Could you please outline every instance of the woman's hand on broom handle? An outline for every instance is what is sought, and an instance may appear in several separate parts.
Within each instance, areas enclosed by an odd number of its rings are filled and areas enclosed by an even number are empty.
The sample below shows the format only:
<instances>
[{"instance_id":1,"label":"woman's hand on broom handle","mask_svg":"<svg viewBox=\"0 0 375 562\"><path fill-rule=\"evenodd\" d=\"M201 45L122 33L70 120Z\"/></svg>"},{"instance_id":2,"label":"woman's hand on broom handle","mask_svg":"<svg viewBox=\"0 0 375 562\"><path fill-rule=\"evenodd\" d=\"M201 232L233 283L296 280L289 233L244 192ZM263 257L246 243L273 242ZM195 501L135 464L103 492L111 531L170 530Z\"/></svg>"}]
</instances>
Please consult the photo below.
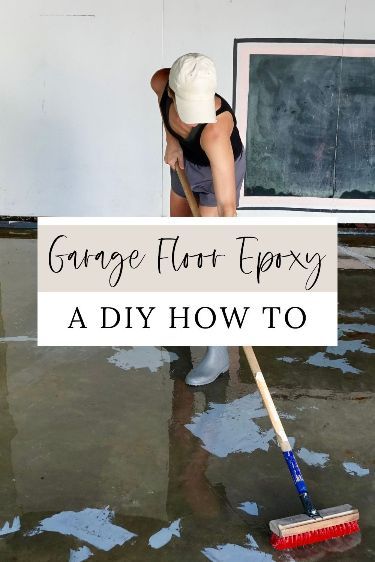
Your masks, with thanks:
<instances>
[{"instance_id":1,"label":"woman's hand on broom handle","mask_svg":"<svg viewBox=\"0 0 375 562\"><path fill-rule=\"evenodd\" d=\"M168 165L174 170L176 170L176 164L179 164L180 169L184 169L184 161L183 152L181 147L179 141L172 136L167 130L166 133L166 146L164 158L164 162Z\"/></svg>"}]
</instances>

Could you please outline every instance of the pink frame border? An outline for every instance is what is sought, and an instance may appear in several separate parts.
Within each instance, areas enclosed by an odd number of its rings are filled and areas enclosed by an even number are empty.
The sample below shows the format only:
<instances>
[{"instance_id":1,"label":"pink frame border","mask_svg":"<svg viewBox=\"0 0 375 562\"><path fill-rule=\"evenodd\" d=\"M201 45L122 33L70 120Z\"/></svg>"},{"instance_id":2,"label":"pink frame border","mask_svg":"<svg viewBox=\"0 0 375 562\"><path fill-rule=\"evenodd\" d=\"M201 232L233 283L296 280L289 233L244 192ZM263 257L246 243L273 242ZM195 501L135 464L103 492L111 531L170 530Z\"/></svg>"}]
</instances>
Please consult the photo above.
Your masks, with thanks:
<instances>
[{"instance_id":1,"label":"pink frame border","mask_svg":"<svg viewBox=\"0 0 375 562\"><path fill-rule=\"evenodd\" d=\"M234 62L236 66L235 88L236 96L236 114L239 131L244 143L246 139L246 134L249 80L248 75L250 54L291 54L334 56L369 57L375 57L375 44L370 43L360 44L351 44L335 42L298 42L298 40L287 42L269 41L265 42L259 41L245 40L237 43L236 59ZM346 210L375 212L375 201L367 199L344 199L307 197L245 196L242 190L239 204L239 208L260 207L266 209L272 207L299 209Z\"/></svg>"}]
</instances>

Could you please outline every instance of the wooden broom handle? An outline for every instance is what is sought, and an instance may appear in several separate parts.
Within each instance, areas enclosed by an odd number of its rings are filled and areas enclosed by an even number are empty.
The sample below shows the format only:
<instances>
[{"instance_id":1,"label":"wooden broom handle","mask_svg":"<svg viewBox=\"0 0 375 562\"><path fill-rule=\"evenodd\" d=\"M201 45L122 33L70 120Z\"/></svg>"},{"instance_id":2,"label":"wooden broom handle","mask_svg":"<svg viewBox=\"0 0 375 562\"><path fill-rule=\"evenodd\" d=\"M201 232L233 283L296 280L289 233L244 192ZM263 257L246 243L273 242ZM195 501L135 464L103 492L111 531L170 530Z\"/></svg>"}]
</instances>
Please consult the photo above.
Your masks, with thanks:
<instances>
[{"instance_id":1,"label":"wooden broom handle","mask_svg":"<svg viewBox=\"0 0 375 562\"><path fill-rule=\"evenodd\" d=\"M176 162L176 171L182 186L187 200L193 216L196 217L201 217L199 207L195 198L185 172L184 170L180 168L178 162Z\"/></svg>"},{"instance_id":2,"label":"wooden broom handle","mask_svg":"<svg viewBox=\"0 0 375 562\"><path fill-rule=\"evenodd\" d=\"M251 346L243 346L244 351L256 383L270 418L271 422L276 433L278 443L283 452L289 451L292 449L287 437L279 416L268 388L262 373L253 349Z\"/></svg>"},{"instance_id":3,"label":"wooden broom handle","mask_svg":"<svg viewBox=\"0 0 375 562\"><path fill-rule=\"evenodd\" d=\"M253 348L250 346L243 346L244 351L256 383L270 418L271 422L276 433L278 443L283 452L290 451L291 447L277 411L255 355ZM193 216L198 217L200 216L200 211L192 191L184 170L180 168L178 162L176 162L176 171L182 186Z\"/></svg>"}]
</instances>

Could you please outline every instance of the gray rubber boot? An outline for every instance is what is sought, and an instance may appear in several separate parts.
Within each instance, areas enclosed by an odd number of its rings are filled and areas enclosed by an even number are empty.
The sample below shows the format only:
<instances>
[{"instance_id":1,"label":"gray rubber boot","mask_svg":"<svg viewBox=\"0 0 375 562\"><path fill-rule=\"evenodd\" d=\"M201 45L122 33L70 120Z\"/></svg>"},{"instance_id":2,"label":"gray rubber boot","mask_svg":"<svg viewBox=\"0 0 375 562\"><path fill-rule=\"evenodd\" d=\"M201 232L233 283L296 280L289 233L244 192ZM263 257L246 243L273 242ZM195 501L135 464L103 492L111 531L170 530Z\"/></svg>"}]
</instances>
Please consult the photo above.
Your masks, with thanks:
<instances>
[{"instance_id":1,"label":"gray rubber boot","mask_svg":"<svg viewBox=\"0 0 375 562\"><path fill-rule=\"evenodd\" d=\"M228 371L229 367L229 361L228 348L224 346L208 346L206 354L199 364L190 371L184 380L188 385L197 386L209 384L214 381L222 374Z\"/></svg>"}]
</instances>

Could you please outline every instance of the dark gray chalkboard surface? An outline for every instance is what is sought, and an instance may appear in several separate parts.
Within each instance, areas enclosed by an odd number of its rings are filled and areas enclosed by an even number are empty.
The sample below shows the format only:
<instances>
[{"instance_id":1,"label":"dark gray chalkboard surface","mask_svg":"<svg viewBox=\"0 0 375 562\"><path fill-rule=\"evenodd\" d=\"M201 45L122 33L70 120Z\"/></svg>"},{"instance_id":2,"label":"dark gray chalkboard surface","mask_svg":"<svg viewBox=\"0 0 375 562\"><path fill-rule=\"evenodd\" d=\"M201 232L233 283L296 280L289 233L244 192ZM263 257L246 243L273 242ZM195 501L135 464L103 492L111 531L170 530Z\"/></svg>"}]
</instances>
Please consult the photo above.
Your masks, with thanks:
<instances>
[{"instance_id":1,"label":"dark gray chalkboard surface","mask_svg":"<svg viewBox=\"0 0 375 562\"><path fill-rule=\"evenodd\" d=\"M309 196L322 197L375 198L375 63L373 58L350 58L331 56L305 55L250 55L247 139L247 170L245 180L245 195Z\"/></svg>"},{"instance_id":2,"label":"dark gray chalkboard surface","mask_svg":"<svg viewBox=\"0 0 375 562\"><path fill-rule=\"evenodd\" d=\"M338 123L338 136L336 170L336 180L334 196L344 198L375 198L375 58L344 57L342 61L342 72L340 98L340 107Z\"/></svg>"}]
</instances>

